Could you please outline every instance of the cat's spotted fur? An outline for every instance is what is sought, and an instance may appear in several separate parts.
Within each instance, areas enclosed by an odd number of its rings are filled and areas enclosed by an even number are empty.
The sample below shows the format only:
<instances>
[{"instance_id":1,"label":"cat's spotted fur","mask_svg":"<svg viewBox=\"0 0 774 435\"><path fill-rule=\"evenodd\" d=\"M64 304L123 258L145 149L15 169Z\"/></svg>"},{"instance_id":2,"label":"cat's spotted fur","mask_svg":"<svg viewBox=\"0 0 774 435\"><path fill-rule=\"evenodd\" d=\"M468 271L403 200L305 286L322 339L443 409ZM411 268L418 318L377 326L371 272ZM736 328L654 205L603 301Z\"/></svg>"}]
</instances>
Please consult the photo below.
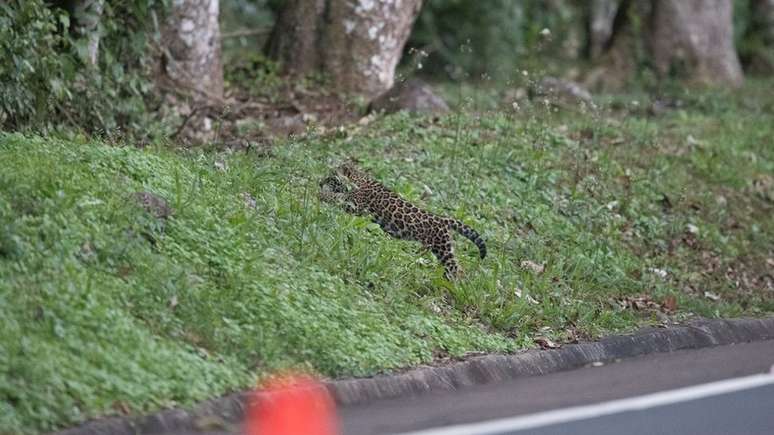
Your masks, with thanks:
<instances>
[{"instance_id":1,"label":"cat's spotted fur","mask_svg":"<svg viewBox=\"0 0 774 435\"><path fill-rule=\"evenodd\" d=\"M460 275L460 267L455 257L452 242L452 231L458 232L476 244L482 259L486 256L486 245L477 232L465 224L453 218L438 216L420 209L406 201L360 170L352 163L345 163L337 168L332 174L320 183L321 188L320 195L321 200L339 205L347 212L358 215L370 215L373 219L385 232L399 239L418 241L433 253L444 266L446 279L453 280Z\"/></svg>"}]
</instances>

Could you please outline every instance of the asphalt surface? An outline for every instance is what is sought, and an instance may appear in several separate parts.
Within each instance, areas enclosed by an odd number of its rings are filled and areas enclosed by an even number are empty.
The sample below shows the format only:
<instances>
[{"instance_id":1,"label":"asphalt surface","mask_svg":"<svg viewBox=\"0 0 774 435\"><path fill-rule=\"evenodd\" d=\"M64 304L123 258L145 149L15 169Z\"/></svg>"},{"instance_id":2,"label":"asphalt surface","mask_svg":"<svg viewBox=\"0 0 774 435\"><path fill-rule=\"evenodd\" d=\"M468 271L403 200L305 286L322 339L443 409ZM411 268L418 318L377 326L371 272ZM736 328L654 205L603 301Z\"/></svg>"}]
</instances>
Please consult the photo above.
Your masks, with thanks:
<instances>
[{"instance_id":1,"label":"asphalt surface","mask_svg":"<svg viewBox=\"0 0 774 435\"><path fill-rule=\"evenodd\" d=\"M408 434L414 432L434 431L433 435L472 435L485 433L492 435L555 435L593 435L644 434L669 435L774 434L774 380L773 376L763 376L770 383L760 386L639 409L618 411L586 418L577 418L523 429L476 431L467 428L510 420L539 419L541 415L571 412L579 407L604 407L609 403L644 400L651 395L667 395L682 388L695 390L698 386L720 381L731 383L742 377L772 372L774 363L774 340L699 349L660 353L567 371L406 399L382 400L359 406L339 407L338 414L344 435ZM226 427L188 431L166 432L165 435L227 435L243 433L239 424Z\"/></svg>"},{"instance_id":2,"label":"asphalt surface","mask_svg":"<svg viewBox=\"0 0 774 435\"><path fill-rule=\"evenodd\" d=\"M750 434L771 435L774 431L774 384L752 389L638 411L631 411L565 423L515 431L500 431L495 434L542 435L612 435L616 434L639 435L694 434L711 435Z\"/></svg>"},{"instance_id":3,"label":"asphalt surface","mask_svg":"<svg viewBox=\"0 0 774 435\"><path fill-rule=\"evenodd\" d=\"M376 401L367 405L339 408L343 434L360 435L374 435L408 432L512 417L633 397L743 376L769 372L774 364L774 341L759 342L655 354L604 365L515 380L507 382L409 399ZM579 434L681 434L685 433L718 434L774 434L774 386L756 388L636 411L632 411L516 432L496 432L492 433Z\"/></svg>"}]
</instances>

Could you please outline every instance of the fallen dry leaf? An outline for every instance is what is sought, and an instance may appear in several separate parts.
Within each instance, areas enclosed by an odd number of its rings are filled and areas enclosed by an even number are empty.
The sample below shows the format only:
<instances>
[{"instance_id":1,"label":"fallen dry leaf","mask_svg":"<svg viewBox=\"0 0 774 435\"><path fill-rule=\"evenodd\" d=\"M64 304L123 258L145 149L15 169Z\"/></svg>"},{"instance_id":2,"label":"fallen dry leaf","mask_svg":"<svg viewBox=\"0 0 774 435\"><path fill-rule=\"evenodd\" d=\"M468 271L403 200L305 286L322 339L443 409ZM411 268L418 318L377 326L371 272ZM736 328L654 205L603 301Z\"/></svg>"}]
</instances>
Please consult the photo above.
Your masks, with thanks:
<instances>
[{"instance_id":1,"label":"fallen dry leaf","mask_svg":"<svg viewBox=\"0 0 774 435\"><path fill-rule=\"evenodd\" d=\"M127 402L123 401L116 401L112 403L112 408L119 413L125 415L127 415L131 413L131 409Z\"/></svg>"},{"instance_id":2,"label":"fallen dry leaf","mask_svg":"<svg viewBox=\"0 0 774 435\"><path fill-rule=\"evenodd\" d=\"M527 269L537 274L541 274L544 271L545 267L544 265L536 263L530 260L525 260L520 263L520 265L523 269Z\"/></svg>"},{"instance_id":3,"label":"fallen dry leaf","mask_svg":"<svg viewBox=\"0 0 774 435\"><path fill-rule=\"evenodd\" d=\"M648 296L631 296L627 297L620 298L616 300L617 305L624 309L632 309L640 311L642 310L653 309L657 310L661 307Z\"/></svg>"},{"instance_id":4,"label":"fallen dry leaf","mask_svg":"<svg viewBox=\"0 0 774 435\"><path fill-rule=\"evenodd\" d=\"M670 295L665 298L663 304L662 302L662 307L665 311L669 312L673 312L676 310L677 306L677 300L675 296L674 295Z\"/></svg>"},{"instance_id":5,"label":"fallen dry leaf","mask_svg":"<svg viewBox=\"0 0 774 435\"><path fill-rule=\"evenodd\" d=\"M630 309L638 311L651 311L667 313L671 313L675 311L677 307L677 301L675 296L667 296L662 303L655 302L649 295L643 295L641 296L631 296L614 299L612 301L613 303L622 309Z\"/></svg>"},{"instance_id":6,"label":"fallen dry leaf","mask_svg":"<svg viewBox=\"0 0 774 435\"><path fill-rule=\"evenodd\" d=\"M556 343L550 339L546 337L541 336L535 338L534 341L537 344L542 348L540 349L556 349L561 347L561 345Z\"/></svg>"}]
</instances>

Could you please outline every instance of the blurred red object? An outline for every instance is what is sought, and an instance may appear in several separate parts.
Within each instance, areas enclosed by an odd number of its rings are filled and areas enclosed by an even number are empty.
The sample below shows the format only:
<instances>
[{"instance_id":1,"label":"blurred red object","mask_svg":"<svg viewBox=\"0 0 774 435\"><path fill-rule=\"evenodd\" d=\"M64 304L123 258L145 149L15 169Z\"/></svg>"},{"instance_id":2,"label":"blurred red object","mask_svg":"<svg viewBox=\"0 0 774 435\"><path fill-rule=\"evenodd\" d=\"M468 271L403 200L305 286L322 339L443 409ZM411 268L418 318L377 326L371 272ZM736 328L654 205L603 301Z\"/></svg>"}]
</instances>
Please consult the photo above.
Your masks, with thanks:
<instances>
[{"instance_id":1,"label":"blurred red object","mask_svg":"<svg viewBox=\"0 0 774 435\"><path fill-rule=\"evenodd\" d=\"M322 383L307 375L283 375L270 378L259 389L248 405L245 426L245 435L334 435L339 433L338 421L334 402L327 389Z\"/></svg>"}]
</instances>

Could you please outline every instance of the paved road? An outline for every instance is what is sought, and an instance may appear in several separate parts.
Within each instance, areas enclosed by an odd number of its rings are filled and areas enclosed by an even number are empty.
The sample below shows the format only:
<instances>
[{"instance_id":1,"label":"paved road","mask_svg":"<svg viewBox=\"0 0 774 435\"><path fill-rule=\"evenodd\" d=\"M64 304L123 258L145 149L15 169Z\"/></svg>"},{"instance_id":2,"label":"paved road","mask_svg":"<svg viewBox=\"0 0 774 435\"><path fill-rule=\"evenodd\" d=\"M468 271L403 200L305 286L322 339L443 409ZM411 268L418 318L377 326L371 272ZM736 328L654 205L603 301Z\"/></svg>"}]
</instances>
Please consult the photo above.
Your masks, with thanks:
<instances>
[{"instance_id":1,"label":"paved road","mask_svg":"<svg viewBox=\"0 0 774 435\"><path fill-rule=\"evenodd\" d=\"M534 418L512 419L499 422L503 429L498 430L490 425L489 434L536 435L612 435L625 434L629 435L690 434L712 435L751 434L771 435L774 431L774 384L770 383L759 387L641 410L618 412L592 418L582 418L563 423L549 424L519 429L514 427L520 424L524 427L524 421L535 424ZM451 435L450 430L456 430L459 434L470 435L478 433L473 425L464 427L444 428L446 435ZM479 430L486 428L479 424ZM436 435L441 435L441 431L436 431ZM553 412L550 414L561 414L561 412Z\"/></svg>"},{"instance_id":2,"label":"paved road","mask_svg":"<svg viewBox=\"0 0 774 435\"><path fill-rule=\"evenodd\" d=\"M376 401L368 405L339 408L344 435L370 435L420 433L424 435L527 434L545 435L690 434L714 435L737 434L774 434L774 375L769 374L774 364L774 340L650 355L597 366L539 376L408 399ZM230 435L242 432L238 425L226 430L166 433L168 435ZM747 388L737 388L739 383L748 383ZM711 389L715 394L701 394Z\"/></svg>"},{"instance_id":3,"label":"paved road","mask_svg":"<svg viewBox=\"0 0 774 435\"><path fill-rule=\"evenodd\" d=\"M354 435L374 435L408 432L517 417L523 420L538 413L556 412L571 407L587 406L622 399L632 400L640 396L733 378L769 372L774 362L774 341L761 342L651 355L596 367L592 367L473 388L462 391L425 396L408 400L385 400L362 406L339 409L344 433ZM774 434L774 383L752 388L654 407L644 410L618 412L591 419L576 420L566 423L533 427L525 431L505 430L485 433L585 434L670 434L699 433L704 434L749 433ZM437 433L473 434L474 426L469 426L457 432L448 429Z\"/></svg>"}]
</instances>

